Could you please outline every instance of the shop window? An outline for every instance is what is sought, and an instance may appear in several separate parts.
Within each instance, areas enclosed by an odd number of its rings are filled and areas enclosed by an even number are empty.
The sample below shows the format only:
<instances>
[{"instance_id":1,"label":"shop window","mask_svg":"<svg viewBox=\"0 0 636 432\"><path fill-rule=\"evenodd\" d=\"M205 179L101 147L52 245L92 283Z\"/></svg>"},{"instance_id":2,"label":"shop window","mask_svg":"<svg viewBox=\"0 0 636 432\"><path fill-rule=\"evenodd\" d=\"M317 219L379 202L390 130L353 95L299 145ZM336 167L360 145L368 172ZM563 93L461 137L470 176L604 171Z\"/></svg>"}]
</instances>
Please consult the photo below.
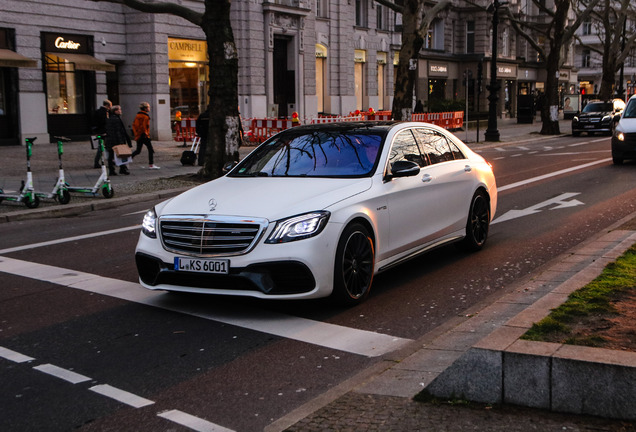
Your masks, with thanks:
<instances>
[{"instance_id":1,"label":"shop window","mask_svg":"<svg viewBox=\"0 0 636 432\"><path fill-rule=\"evenodd\" d=\"M0 67L0 115L6 115L7 111L6 110L6 104L5 87L4 82L5 84L4 69Z\"/></svg>"},{"instance_id":2,"label":"shop window","mask_svg":"<svg viewBox=\"0 0 636 432\"><path fill-rule=\"evenodd\" d=\"M75 70L74 64L64 59L53 54L47 53L45 57L45 63L47 90L47 105L49 114L85 114L85 98L84 73Z\"/></svg>"},{"instance_id":3,"label":"shop window","mask_svg":"<svg viewBox=\"0 0 636 432\"><path fill-rule=\"evenodd\" d=\"M355 50L354 80L355 84L356 108L358 110L364 110L364 102L366 94L365 87L366 80L365 73L366 51L362 50Z\"/></svg>"},{"instance_id":4,"label":"shop window","mask_svg":"<svg viewBox=\"0 0 636 432\"><path fill-rule=\"evenodd\" d=\"M317 110L319 113L325 111L325 100L326 94L325 90L327 85L326 76L326 67L327 49L324 45L316 44L316 84L317 106Z\"/></svg>"}]
</instances>

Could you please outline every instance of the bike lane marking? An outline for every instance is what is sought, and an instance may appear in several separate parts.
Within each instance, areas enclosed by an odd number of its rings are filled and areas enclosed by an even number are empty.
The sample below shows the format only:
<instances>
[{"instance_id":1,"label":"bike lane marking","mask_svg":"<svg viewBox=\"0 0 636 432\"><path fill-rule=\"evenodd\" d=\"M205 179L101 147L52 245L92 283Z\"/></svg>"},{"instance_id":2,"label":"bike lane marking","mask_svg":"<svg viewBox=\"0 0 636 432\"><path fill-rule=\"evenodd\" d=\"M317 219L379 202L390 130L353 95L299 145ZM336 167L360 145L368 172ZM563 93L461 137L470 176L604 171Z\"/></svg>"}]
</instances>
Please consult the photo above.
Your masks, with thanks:
<instances>
[{"instance_id":1,"label":"bike lane marking","mask_svg":"<svg viewBox=\"0 0 636 432\"><path fill-rule=\"evenodd\" d=\"M208 306L201 306L197 304L179 305L162 291L158 292L143 288L139 284L53 266L41 264L0 256L0 271L11 274L95 293L202 318L277 336L367 357L377 357L394 351L407 345L412 340L375 332L347 327L279 313L241 306L239 310L220 309L213 310Z\"/></svg>"}]
</instances>

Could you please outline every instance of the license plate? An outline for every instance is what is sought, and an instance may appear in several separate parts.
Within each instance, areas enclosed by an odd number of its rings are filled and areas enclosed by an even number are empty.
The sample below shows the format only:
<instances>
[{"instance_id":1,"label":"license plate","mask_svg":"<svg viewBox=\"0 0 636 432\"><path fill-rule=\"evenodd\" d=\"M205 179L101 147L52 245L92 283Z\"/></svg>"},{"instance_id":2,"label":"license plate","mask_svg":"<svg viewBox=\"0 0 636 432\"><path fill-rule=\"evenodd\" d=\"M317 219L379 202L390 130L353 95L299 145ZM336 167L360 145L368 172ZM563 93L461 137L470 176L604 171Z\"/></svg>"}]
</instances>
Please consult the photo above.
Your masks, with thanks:
<instances>
[{"instance_id":1,"label":"license plate","mask_svg":"<svg viewBox=\"0 0 636 432\"><path fill-rule=\"evenodd\" d=\"M201 259L182 257L174 257L174 267L175 271L196 272L202 273L223 274L229 274L229 260L225 259Z\"/></svg>"},{"instance_id":2,"label":"license plate","mask_svg":"<svg viewBox=\"0 0 636 432\"><path fill-rule=\"evenodd\" d=\"M584 128L593 128L596 126L592 125L585 125Z\"/></svg>"}]
</instances>

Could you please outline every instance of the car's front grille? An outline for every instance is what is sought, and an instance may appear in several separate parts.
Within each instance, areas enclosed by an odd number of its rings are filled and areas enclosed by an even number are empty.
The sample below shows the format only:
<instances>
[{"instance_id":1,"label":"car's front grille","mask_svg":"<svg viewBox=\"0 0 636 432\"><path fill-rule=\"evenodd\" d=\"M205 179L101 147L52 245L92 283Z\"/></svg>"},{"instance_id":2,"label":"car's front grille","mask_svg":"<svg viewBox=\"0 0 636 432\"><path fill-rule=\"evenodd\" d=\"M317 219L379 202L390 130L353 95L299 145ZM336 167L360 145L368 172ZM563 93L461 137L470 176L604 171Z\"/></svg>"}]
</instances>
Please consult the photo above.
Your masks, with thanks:
<instances>
[{"instance_id":1,"label":"car's front grille","mask_svg":"<svg viewBox=\"0 0 636 432\"><path fill-rule=\"evenodd\" d=\"M625 133L624 136L624 141L626 144L635 145L636 145L636 133Z\"/></svg>"},{"instance_id":2,"label":"car's front grille","mask_svg":"<svg viewBox=\"0 0 636 432\"><path fill-rule=\"evenodd\" d=\"M168 251L200 256L233 255L246 253L251 249L268 223L263 220L232 218L225 217L219 219L197 216L169 216L160 218L160 232L163 245Z\"/></svg>"}]
</instances>

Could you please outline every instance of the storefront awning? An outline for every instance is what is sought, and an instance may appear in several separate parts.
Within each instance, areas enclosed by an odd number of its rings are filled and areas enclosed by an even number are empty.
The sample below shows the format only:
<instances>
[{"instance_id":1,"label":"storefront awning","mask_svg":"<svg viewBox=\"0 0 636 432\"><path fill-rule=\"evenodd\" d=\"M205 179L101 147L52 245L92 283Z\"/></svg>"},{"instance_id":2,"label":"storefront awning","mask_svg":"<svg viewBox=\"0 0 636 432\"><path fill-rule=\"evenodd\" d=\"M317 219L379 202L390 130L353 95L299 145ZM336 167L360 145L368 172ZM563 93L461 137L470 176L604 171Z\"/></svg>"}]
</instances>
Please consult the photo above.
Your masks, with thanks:
<instances>
[{"instance_id":1,"label":"storefront awning","mask_svg":"<svg viewBox=\"0 0 636 432\"><path fill-rule=\"evenodd\" d=\"M84 54L80 54L62 53L56 52L55 55L59 57L63 58L68 61L74 63L76 70L103 71L114 72L116 69L114 65L100 60L90 55Z\"/></svg>"},{"instance_id":2,"label":"storefront awning","mask_svg":"<svg viewBox=\"0 0 636 432\"><path fill-rule=\"evenodd\" d=\"M0 67L26 67L30 68L37 67L37 61L21 55L13 51L6 49L0 49Z\"/></svg>"}]
</instances>

